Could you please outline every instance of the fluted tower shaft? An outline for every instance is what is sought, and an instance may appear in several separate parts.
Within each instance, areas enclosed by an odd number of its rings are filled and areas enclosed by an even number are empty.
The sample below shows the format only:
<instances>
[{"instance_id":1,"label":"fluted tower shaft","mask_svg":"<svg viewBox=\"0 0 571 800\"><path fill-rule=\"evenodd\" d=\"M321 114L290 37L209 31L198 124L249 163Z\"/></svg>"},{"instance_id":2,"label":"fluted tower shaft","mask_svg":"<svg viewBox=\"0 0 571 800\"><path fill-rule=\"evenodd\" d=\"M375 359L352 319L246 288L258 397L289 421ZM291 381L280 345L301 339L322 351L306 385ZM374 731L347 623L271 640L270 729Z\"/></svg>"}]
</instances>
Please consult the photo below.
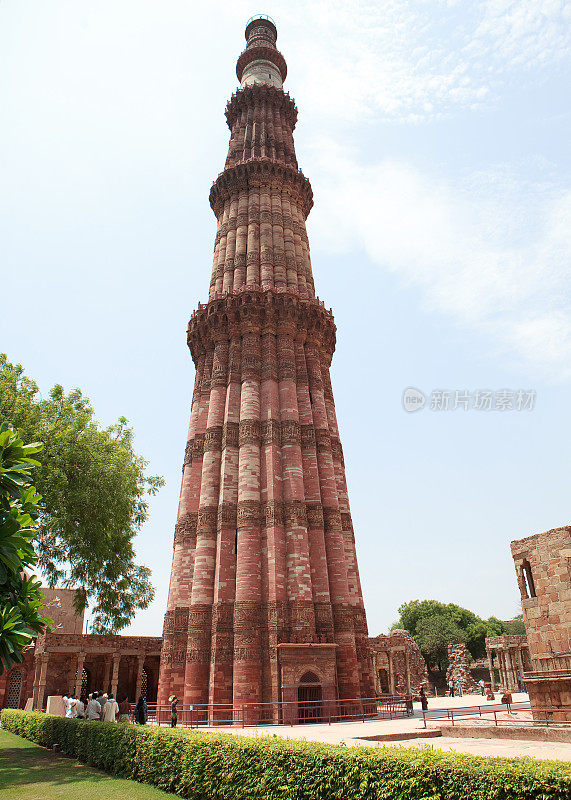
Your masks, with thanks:
<instances>
[{"instance_id":1,"label":"fluted tower shaft","mask_svg":"<svg viewBox=\"0 0 571 800\"><path fill-rule=\"evenodd\" d=\"M311 184L298 168L293 138L298 109L282 87L287 67L275 44L277 33L272 21L259 17L246 26L247 46L236 64L241 87L227 104L226 117L231 134L225 167L212 186L209 200L218 222L208 302L193 312L188 328L188 342L196 372L178 513L159 682L159 703L174 693L185 703L234 704L275 702L293 697L296 683L317 679L325 697L360 698L374 695L366 625L344 469L329 373L336 333L332 315L316 297L305 221L313 203Z\"/></svg>"}]
</instances>

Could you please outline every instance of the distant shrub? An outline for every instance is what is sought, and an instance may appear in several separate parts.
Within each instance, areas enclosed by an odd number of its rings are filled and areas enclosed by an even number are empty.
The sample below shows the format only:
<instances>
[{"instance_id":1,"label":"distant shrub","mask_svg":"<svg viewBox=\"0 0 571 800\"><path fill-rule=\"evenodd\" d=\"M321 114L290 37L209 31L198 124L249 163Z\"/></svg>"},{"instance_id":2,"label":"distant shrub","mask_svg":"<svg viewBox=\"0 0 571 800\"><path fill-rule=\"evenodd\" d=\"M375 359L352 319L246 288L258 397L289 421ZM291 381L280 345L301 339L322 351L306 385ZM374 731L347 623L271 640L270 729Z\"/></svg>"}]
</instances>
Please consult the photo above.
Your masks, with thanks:
<instances>
[{"instance_id":1,"label":"distant shrub","mask_svg":"<svg viewBox=\"0 0 571 800\"><path fill-rule=\"evenodd\" d=\"M134 779L193 800L423 800L566 800L571 797L571 766L563 762L544 762L527 759L484 758L443 752L426 748L351 748L288 740L276 737L247 737L228 734L138 727L130 725L85 721L5 709L1 718L3 728L45 746L58 743L63 751L86 763L120 776Z\"/></svg>"}]
</instances>

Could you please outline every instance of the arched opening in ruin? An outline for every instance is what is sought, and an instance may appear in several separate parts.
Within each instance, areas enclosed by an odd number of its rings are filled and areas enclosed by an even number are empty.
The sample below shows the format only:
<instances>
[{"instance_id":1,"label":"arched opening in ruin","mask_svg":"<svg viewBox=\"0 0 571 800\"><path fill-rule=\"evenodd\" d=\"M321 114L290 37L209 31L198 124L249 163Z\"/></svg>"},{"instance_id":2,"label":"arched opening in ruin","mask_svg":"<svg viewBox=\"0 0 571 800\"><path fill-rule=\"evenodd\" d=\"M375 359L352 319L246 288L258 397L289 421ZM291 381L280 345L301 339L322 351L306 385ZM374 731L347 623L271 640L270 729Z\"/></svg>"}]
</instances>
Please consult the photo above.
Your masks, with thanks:
<instances>
[{"instance_id":1,"label":"arched opening in ruin","mask_svg":"<svg viewBox=\"0 0 571 800\"><path fill-rule=\"evenodd\" d=\"M390 694L389 686L388 671L384 668L380 668L378 671L378 681L380 692L380 694Z\"/></svg>"},{"instance_id":2,"label":"arched opening in ruin","mask_svg":"<svg viewBox=\"0 0 571 800\"><path fill-rule=\"evenodd\" d=\"M307 672L301 677L298 689L298 721L302 723L318 722L322 716L322 687L316 674L312 672Z\"/></svg>"}]
</instances>

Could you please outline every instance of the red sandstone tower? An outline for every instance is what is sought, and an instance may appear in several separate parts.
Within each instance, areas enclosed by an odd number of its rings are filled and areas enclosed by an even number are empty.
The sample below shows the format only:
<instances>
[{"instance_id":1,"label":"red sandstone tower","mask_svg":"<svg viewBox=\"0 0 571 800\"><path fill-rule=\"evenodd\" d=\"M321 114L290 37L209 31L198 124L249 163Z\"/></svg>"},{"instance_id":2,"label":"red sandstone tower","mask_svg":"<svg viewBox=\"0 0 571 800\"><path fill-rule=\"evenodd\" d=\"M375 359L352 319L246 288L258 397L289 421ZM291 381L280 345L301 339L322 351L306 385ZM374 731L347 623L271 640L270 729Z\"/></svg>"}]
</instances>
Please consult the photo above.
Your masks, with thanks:
<instances>
[{"instance_id":1,"label":"red sandstone tower","mask_svg":"<svg viewBox=\"0 0 571 800\"><path fill-rule=\"evenodd\" d=\"M297 118L297 107L282 87L288 68L276 45L277 29L268 18L254 18L246 26L247 47L236 62L240 87L227 104L226 117L231 136L225 167L212 186L209 201L218 221L208 302L191 315L187 341L197 370L185 456L161 660L158 701L164 703L173 691L186 704L231 704L297 702L303 684L315 684L323 699L370 698L374 695L366 625L344 469L329 371L336 340L333 316L315 296L305 221L313 203L311 185L298 168L292 134ZM249 717L259 718L259 708L249 707ZM275 707L267 716L277 719Z\"/></svg>"}]
</instances>

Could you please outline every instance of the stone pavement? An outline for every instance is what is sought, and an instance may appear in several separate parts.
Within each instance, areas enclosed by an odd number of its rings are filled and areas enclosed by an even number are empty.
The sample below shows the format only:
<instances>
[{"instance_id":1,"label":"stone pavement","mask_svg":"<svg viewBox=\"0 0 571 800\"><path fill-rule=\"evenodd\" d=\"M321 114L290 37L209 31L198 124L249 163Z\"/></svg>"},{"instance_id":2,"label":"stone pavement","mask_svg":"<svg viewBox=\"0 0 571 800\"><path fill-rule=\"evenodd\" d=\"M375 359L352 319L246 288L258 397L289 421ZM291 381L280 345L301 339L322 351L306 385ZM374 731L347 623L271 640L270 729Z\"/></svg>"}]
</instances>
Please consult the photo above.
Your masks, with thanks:
<instances>
[{"instance_id":1,"label":"stone pavement","mask_svg":"<svg viewBox=\"0 0 571 800\"><path fill-rule=\"evenodd\" d=\"M222 727L218 729L233 734L251 736L275 735L285 738L355 746L383 747L401 744L408 747L419 746L485 756L519 757L526 756L541 759L556 759L571 761L571 744L517 740L473 739L446 737L423 739L424 726L419 703L414 703L415 714L411 717L388 720L369 720L365 722L343 722L330 724L234 728ZM429 709L456 709L469 706L495 707L498 703L488 702L479 695L465 695L461 698L429 698ZM359 737L365 737L403 733L403 739L384 742L364 740ZM529 701L526 693L514 693L513 698L514 703ZM417 731L420 738L404 739ZM428 726L435 728L439 721L427 722Z\"/></svg>"}]
</instances>

